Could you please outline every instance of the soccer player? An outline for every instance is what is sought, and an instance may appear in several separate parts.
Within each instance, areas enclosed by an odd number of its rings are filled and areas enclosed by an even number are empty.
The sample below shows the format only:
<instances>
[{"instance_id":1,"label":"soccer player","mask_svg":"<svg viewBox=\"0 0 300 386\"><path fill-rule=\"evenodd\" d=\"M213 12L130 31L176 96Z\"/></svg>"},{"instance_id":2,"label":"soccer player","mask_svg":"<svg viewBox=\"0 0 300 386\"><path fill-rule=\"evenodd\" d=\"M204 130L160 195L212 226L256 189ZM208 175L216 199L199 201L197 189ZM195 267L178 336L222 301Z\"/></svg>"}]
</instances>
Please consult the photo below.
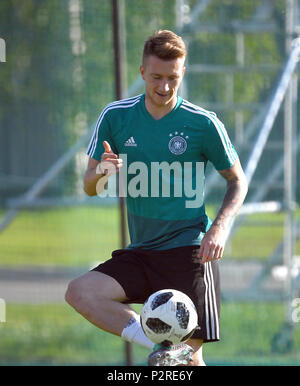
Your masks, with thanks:
<instances>
[{"instance_id":1,"label":"soccer player","mask_svg":"<svg viewBox=\"0 0 300 386\"><path fill-rule=\"evenodd\" d=\"M113 251L112 258L70 282L66 294L66 301L88 320L103 330L120 336L125 340L139 344L154 350L148 357L149 365L205 365L202 355L202 344L219 340L220 293L218 261L223 255L228 227L244 201L247 191L247 182L237 154L222 123L216 115L181 98L177 93L185 72L186 48L182 38L170 31L159 30L145 42L140 72L145 84L145 94L115 102L106 106L100 115L87 150L89 160L84 179L84 190L90 196L98 195L103 190L109 178L119 176L126 170L125 186L130 243L125 249ZM197 309L199 326L185 344L167 347L154 345L142 331L139 316L128 304L143 303L155 291L168 288L182 291L192 299ZM209 160L228 184L219 210L213 222L207 216L203 200L204 172Z\"/></svg>"}]
</instances>

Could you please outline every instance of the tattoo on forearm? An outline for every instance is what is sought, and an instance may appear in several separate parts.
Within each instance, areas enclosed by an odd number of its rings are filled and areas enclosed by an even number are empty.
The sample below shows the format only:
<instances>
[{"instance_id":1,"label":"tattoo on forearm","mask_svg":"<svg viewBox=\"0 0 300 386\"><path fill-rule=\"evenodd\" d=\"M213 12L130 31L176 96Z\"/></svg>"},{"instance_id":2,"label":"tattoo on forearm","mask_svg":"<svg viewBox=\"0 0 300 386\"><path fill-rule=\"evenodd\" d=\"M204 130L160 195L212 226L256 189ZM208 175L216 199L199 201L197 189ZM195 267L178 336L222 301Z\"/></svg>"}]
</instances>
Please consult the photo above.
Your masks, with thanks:
<instances>
[{"instance_id":1,"label":"tattoo on forearm","mask_svg":"<svg viewBox=\"0 0 300 386\"><path fill-rule=\"evenodd\" d=\"M220 227L222 229L226 229L228 223L232 220L239 210L244 200L246 194L246 190L242 183L235 181L236 182L229 183L227 191L224 198L222 206L215 219L212 225Z\"/></svg>"},{"instance_id":2,"label":"tattoo on forearm","mask_svg":"<svg viewBox=\"0 0 300 386\"><path fill-rule=\"evenodd\" d=\"M220 214L218 214L218 215L214 221L212 225L216 227L219 227L224 230L226 229L226 225L232 218L232 216L228 216Z\"/></svg>"}]
</instances>

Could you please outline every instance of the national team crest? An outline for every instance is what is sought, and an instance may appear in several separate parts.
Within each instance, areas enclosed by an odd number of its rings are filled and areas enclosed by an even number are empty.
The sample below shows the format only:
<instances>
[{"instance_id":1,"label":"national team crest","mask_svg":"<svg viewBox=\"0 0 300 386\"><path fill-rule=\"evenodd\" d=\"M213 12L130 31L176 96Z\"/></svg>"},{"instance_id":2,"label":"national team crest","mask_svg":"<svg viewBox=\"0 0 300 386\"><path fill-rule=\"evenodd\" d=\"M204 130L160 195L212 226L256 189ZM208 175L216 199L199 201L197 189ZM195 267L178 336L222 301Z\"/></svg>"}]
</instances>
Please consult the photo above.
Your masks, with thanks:
<instances>
[{"instance_id":1,"label":"national team crest","mask_svg":"<svg viewBox=\"0 0 300 386\"><path fill-rule=\"evenodd\" d=\"M180 133L178 136L179 132L175 132L175 136L172 134L169 135L171 138L168 145L169 149L173 154L180 155L184 153L186 151L187 147L187 143L186 139L188 139L188 135L184 137L184 133Z\"/></svg>"}]
</instances>

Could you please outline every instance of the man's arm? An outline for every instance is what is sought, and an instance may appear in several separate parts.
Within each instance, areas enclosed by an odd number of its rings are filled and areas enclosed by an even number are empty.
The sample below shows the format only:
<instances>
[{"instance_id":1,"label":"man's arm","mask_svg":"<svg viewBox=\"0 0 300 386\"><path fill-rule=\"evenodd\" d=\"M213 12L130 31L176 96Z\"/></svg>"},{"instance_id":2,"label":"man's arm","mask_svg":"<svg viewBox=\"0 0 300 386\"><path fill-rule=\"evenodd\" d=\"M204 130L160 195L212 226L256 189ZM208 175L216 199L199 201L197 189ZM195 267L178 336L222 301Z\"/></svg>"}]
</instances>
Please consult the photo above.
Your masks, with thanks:
<instances>
[{"instance_id":1,"label":"man's arm","mask_svg":"<svg viewBox=\"0 0 300 386\"><path fill-rule=\"evenodd\" d=\"M217 215L210 228L203 238L198 255L199 258L202 258L202 263L213 260L216 260L222 257L224 250L227 232L229 226L234 217L238 212L244 201L248 190L248 185L247 180L243 171L239 160L237 160L233 166L228 169L218 171L227 182L227 190L224 197L222 206Z\"/></svg>"},{"instance_id":2,"label":"man's arm","mask_svg":"<svg viewBox=\"0 0 300 386\"><path fill-rule=\"evenodd\" d=\"M94 196L101 193L102 192L97 192L97 191L96 187L99 180L101 177L101 179L106 178L105 184L107 182L108 176L103 173L101 173L97 172L97 167L98 167L100 163L99 161L92 158L89 158L87 169L84 176L84 190L86 194L90 196Z\"/></svg>"},{"instance_id":3,"label":"man's arm","mask_svg":"<svg viewBox=\"0 0 300 386\"><path fill-rule=\"evenodd\" d=\"M103 144L104 148L104 152L101 157L101 162L93 158L89 158L88 166L84 178L84 191L90 196L94 196L101 193L104 189L108 179L109 175L113 173L118 172L122 165L122 159L118 158L118 156L112 152L111 148L108 142L104 140ZM101 184L99 183L101 179Z\"/></svg>"}]
</instances>

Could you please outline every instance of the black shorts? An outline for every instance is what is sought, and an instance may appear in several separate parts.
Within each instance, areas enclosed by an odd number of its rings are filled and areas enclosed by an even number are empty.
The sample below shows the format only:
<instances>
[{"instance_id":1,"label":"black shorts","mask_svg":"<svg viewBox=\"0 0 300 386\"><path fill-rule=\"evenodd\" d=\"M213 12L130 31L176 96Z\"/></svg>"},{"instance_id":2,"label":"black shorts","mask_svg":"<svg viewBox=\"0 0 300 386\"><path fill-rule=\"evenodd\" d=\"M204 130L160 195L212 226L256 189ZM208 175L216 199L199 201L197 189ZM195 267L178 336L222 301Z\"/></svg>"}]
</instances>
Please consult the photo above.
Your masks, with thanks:
<instances>
[{"instance_id":1,"label":"black shorts","mask_svg":"<svg viewBox=\"0 0 300 386\"><path fill-rule=\"evenodd\" d=\"M93 271L99 271L112 277L122 286L128 299L125 303L130 303L143 304L148 297L153 293L162 289L175 289L181 291L189 296L193 301L196 307L198 314L198 327L192 337L201 339L205 342L219 341L220 290L219 273L218 261L209 262L202 264L200 260L194 255L199 246L187 246L164 250L124 249L117 250L112 253L112 258L93 269Z\"/></svg>"}]
</instances>

